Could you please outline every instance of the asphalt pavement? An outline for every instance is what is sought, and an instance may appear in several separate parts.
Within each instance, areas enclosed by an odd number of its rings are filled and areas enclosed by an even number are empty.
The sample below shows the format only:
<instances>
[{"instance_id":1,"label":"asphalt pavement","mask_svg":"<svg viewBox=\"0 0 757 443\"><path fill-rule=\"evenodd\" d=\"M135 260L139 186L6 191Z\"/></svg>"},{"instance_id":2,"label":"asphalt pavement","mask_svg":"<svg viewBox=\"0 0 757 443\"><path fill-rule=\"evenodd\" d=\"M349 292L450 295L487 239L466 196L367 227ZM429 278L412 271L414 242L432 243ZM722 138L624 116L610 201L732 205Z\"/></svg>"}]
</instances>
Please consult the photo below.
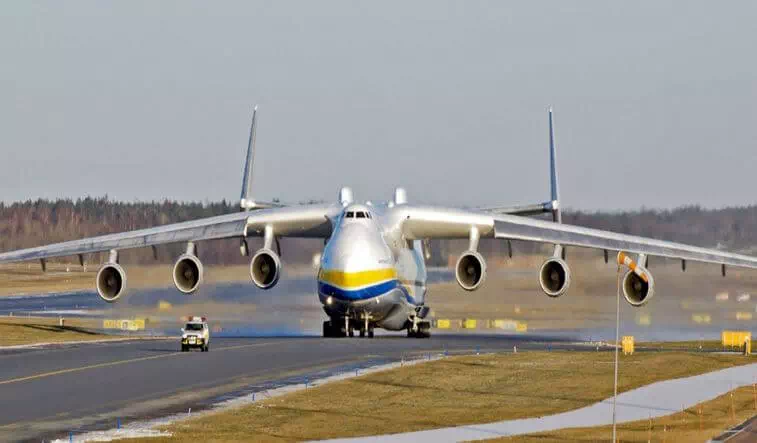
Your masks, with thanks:
<instances>
[{"instance_id":1,"label":"asphalt pavement","mask_svg":"<svg viewBox=\"0 0 757 443\"><path fill-rule=\"evenodd\" d=\"M121 342L67 345L0 351L0 440L30 440L66 436L71 431L79 432L114 427L119 420L123 423L206 407L221 399L291 383L300 383L340 371L353 371L357 368L439 353L462 353L512 350L514 345L521 349L571 349L580 347L563 338L516 336L438 335L429 339L413 339L395 335L366 339L357 338L327 339L313 337L213 338L210 352L180 353L178 340L140 340Z\"/></svg>"}]
</instances>

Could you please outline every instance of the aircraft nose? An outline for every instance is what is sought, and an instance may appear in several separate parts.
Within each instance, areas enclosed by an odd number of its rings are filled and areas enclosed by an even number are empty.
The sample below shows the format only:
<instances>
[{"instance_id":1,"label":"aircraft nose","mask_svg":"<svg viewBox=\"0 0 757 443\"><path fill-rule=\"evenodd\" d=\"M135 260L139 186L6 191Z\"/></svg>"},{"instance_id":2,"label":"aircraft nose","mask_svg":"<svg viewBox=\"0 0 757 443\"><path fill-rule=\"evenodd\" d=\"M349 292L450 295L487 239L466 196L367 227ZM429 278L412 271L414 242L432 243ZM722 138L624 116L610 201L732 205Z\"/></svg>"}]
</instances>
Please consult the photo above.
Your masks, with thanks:
<instances>
[{"instance_id":1,"label":"aircraft nose","mask_svg":"<svg viewBox=\"0 0 757 443\"><path fill-rule=\"evenodd\" d=\"M324 263L330 269L336 269L348 272L357 272L375 269L381 266L382 263L389 262L385 256L387 254L385 245L378 239L359 229L351 229L349 230L343 230L338 237L333 239L327 251L329 257L324 257Z\"/></svg>"}]
</instances>

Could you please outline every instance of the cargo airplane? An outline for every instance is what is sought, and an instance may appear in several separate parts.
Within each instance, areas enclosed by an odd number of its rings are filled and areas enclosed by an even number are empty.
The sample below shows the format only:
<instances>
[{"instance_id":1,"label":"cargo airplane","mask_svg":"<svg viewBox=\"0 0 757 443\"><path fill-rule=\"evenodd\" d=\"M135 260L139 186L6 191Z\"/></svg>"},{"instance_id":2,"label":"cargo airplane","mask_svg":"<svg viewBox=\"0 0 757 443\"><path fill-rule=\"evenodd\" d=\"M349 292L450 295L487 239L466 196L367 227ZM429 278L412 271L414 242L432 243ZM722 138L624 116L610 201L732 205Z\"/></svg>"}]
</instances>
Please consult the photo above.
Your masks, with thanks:
<instances>
[{"instance_id":1,"label":"cargo airplane","mask_svg":"<svg viewBox=\"0 0 757 443\"><path fill-rule=\"evenodd\" d=\"M487 271L486 261L478 250L481 238L536 242L554 245L553 254L544 261L538 272L538 283L547 296L558 297L566 293L571 283L571 271L565 259L565 246L603 249L606 262L610 251L620 251L633 257L634 268L624 275L622 285L624 297L632 306L642 306L654 296L654 280L646 265L648 255L681 260L684 269L687 260L719 264L724 276L727 266L757 268L757 258L733 253L564 224L561 219L552 110L549 110L550 200L532 205L470 209L410 204L405 189L397 188L389 202L357 203L350 188L342 187L334 204L288 205L257 202L252 199L252 187L257 111L255 106L249 135L239 212L150 228L65 242L0 254L0 263L39 260L44 270L47 259L77 255L82 265L87 254L108 252L108 260L97 272L95 284L99 296L106 302L115 302L126 290L127 275L119 263L119 250L183 242L187 249L176 261L172 272L173 282L180 293L193 294L203 281L203 266L196 248L198 242L227 238L239 238L241 255L252 255L249 270L252 283L263 290L276 286L282 273L279 239L283 237L318 238L325 240L317 275L317 295L328 318L323 324L324 337L373 336L375 327L393 331L406 330L409 337L428 337L430 333L429 307L426 302L427 278L425 263L429 253L427 246L428 239L468 239L467 249L461 253L454 267L455 280L464 291L474 291L483 285ZM263 247L256 251L249 251L249 237L263 237ZM531 217L538 214L551 214L551 221Z\"/></svg>"}]
</instances>

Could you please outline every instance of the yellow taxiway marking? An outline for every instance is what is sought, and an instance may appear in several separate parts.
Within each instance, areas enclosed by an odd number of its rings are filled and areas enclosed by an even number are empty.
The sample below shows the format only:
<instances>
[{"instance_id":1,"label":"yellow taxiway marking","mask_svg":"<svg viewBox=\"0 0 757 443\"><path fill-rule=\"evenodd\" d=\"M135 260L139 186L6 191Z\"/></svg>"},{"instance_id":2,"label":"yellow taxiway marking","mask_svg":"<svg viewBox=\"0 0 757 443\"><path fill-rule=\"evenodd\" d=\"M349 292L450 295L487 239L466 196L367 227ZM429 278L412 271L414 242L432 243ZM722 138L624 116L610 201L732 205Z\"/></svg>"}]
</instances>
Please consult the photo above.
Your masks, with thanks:
<instances>
[{"instance_id":1,"label":"yellow taxiway marking","mask_svg":"<svg viewBox=\"0 0 757 443\"><path fill-rule=\"evenodd\" d=\"M65 369L16 378L0 381L0 385L2 385L49 377L59 375L112 366L123 364L145 361L185 354L184 352L172 352L174 353L142 357L135 358L102 363L79 367ZM281 343L281 341L276 342L258 343L251 344L230 346L221 348L216 348L214 352L247 348L267 346Z\"/></svg>"}]
</instances>

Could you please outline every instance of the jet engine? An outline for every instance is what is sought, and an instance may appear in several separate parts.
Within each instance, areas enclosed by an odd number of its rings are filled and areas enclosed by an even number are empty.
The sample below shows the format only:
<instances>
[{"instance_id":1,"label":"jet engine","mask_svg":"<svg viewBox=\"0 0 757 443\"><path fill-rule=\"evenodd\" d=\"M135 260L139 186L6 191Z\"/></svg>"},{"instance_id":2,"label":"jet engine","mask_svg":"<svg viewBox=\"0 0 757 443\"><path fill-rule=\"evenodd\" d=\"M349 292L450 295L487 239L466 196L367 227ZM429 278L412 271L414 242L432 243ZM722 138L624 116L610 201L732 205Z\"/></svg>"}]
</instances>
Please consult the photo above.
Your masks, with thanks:
<instances>
[{"instance_id":1,"label":"jet engine","mask_svg":"<svg viewBox=\"0 0 757 443\"><path fill-rule=\"evenodd\" d=\"M457 261L455 268L455 276L458 283L464 290L471 291L478 289L485 279L486 273L486 263L482 255L476 251L469 250L462 254Z\"/></svg>"},{"instance_id":2,"label":"jet engine","mask_svg":"<svg viewBox=\"0 0 757 443\"><path fill-rule=\"evenodd\" d=\"M250 275L253 282L256 286L262 289L269 289L276 285L280 277L281 271L281 262L279 257L276 253L269 249L264 248L257 251L251 260L250 269Z\"/></svg>"},{"instance_id":3,"label":"jet engine","mask_svg":"<svg viewBox=\"0 0 757 443\"><path fill-rule=\"evenodd\" d=\"M118 264L114 262L110 262L103 265L99 270L96 277L96 288L99 296L105 301L111 303L117 300L122 294L126 286L126 275L122 267Z\"/></svg>"},{"instance_id":4,"label":"jet engine","mask_svg":"<svg viewBox=\"0 0 757 443\"><path fill-rule=\"evenodd\" d=\"M198 288L203 279L203 265L197 256L191 253L187 253L180 256L175 263L172 274L174 283L177 289L184 294L193 294Z\"/></svg>"},{"instance_id":5,"label":"jet engine","mask_svg":"<svg viewBox=\"0 0 757 443\"><path fill-rule=\"evenodd\" d=\"M551 257L544 262L539 271L539 282L542 289L549 297L558 297L566 293L571 283L571 276L570 269L566 262L558 255Z\"/></svg>"},{"instance_id":6,"label":"jet engine","mask_svg":"<svg viewBox=\"0 0 757 443\"><path fill-rule=\"evenodd\" d=\"M640 271L646 276L646 281L634 271L628 271L623 278L622 285L623 294L627 302L633 306L637 307L642 306L648 302L654 296L654 281L652 276L647 269Z\"/></svg>"}]
</instances>

